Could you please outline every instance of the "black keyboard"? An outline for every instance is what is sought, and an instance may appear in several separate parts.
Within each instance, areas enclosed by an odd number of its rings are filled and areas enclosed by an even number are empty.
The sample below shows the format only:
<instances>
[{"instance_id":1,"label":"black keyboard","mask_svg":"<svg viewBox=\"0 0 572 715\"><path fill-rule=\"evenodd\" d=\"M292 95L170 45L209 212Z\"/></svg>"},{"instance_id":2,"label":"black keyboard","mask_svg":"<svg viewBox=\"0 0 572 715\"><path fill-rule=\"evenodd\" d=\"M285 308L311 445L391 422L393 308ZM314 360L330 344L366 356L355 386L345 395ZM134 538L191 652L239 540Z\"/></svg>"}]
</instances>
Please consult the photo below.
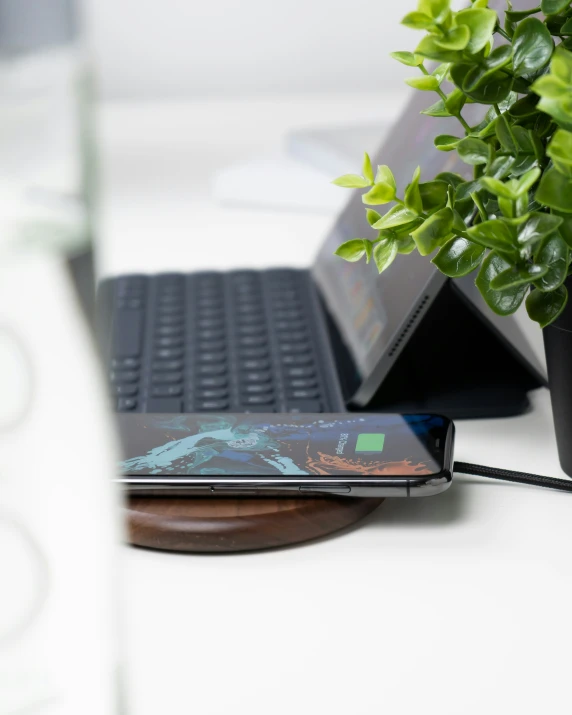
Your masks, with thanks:
<instances>
[{"instance_id":1,"label":"black keyboard","mask_svg":"<svg viewBox=\"0 0 572 715\"><path fill-rule=\"evenodd\" d=\"M125 276L105 281L100 290L100 320L104 330L111 391L116 409L121 412L186 413L201 412L334 412L341 408L331 381L337 379L328 368L331 362L324 352L329 350L312 281L307 271L270 270L222 273L168 274L149 276Z\"/></svg>"}]
</instances>

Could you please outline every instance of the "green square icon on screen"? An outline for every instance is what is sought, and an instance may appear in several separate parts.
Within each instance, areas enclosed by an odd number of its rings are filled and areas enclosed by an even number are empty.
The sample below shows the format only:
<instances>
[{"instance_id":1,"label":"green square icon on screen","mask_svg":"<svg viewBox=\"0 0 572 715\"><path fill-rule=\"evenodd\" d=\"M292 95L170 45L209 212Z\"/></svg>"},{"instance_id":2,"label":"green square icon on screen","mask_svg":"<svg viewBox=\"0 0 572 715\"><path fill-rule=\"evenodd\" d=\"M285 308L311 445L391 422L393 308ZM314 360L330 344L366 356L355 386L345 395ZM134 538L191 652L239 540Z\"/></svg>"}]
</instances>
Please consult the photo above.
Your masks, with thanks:
<instances>
[{"instance_id":1,"label":"green square icon on screen","mask_svg":"<svg viewBox=\"0 0 572 715\"><path fill-rule=\"evenodd\" d=\"M385 438L385 433L377 433L375 434L360 434L358 437L355 450L357 452L373 452L378 453L383 451Z\"/></svg>"}]
</instances>

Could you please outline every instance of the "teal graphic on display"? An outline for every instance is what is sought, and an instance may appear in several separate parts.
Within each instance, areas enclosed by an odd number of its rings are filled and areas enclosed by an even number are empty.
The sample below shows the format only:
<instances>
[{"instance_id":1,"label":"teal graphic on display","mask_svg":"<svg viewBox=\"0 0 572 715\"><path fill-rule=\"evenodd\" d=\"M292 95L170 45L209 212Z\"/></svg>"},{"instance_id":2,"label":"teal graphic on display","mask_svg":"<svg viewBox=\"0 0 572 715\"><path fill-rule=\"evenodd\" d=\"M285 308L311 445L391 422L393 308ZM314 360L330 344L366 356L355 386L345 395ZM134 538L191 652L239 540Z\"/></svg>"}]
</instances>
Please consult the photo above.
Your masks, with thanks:
<instances>
[{"instance_id":1,"label":"teal graphic on display","mask_svg":"<svg viewBox=\"0 0 572 715\"><path fill-rule=\"evenodd\" d=\"M119 464L124 475L142 474L171 476L180 475L225 475L230 476L281 475L285 476L350 474L361 475L424 475L438 473L440 468L430 447L433 432L442 429L443 419L435 416L357 415L330 416L324 415L184 415L168 416L140 414L131 416L120 425L126 458Z\"/></svg>"}]
</instances>

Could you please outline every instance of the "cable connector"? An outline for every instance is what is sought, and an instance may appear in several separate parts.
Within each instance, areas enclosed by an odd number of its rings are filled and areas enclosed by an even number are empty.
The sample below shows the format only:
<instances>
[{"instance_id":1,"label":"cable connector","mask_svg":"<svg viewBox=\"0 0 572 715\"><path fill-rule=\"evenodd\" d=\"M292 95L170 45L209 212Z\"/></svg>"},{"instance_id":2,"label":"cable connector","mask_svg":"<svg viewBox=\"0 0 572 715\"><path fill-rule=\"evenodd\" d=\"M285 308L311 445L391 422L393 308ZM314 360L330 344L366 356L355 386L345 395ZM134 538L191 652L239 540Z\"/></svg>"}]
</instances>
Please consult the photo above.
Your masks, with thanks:
<instances>
[{"instance_id":1,"label":"cable connector","mask_svg":"<svg viewBox=\"0 0 572 715\"><path fill-rule=\"evenodd\" d=\"M572 492L572 480L568 480L537 475L521 472L507 470L461 462L454 462L454 472L470 475L497 479L511 482L520 483L563 491Z\"/></svg>"}]
</instances>

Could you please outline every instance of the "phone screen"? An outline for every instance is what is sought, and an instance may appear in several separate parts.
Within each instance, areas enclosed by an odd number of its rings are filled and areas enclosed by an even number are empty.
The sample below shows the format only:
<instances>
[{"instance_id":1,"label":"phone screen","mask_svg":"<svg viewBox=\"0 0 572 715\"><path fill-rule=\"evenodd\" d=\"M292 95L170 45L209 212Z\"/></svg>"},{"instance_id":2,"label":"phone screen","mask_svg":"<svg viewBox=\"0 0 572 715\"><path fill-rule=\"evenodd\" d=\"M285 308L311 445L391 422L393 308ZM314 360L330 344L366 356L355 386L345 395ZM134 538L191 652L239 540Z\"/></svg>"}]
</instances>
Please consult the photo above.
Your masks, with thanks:
<instances>
[{"instance_id":1,"label":"phone screen","mask_svg":"<svg viewBox=\"0 0 572 715\"><path fill-rule=\"evenodd\" d=\"M119 415L120 433L125 457L119 466L122 475L203 476L297 476L304 475L327 476L411 476L439 474L443 470L447 436L451 422L444 417L432 415L348 414L331 415L319 414L281 414L171 415L145 414Z\"/></svg>"}]
</instances>

